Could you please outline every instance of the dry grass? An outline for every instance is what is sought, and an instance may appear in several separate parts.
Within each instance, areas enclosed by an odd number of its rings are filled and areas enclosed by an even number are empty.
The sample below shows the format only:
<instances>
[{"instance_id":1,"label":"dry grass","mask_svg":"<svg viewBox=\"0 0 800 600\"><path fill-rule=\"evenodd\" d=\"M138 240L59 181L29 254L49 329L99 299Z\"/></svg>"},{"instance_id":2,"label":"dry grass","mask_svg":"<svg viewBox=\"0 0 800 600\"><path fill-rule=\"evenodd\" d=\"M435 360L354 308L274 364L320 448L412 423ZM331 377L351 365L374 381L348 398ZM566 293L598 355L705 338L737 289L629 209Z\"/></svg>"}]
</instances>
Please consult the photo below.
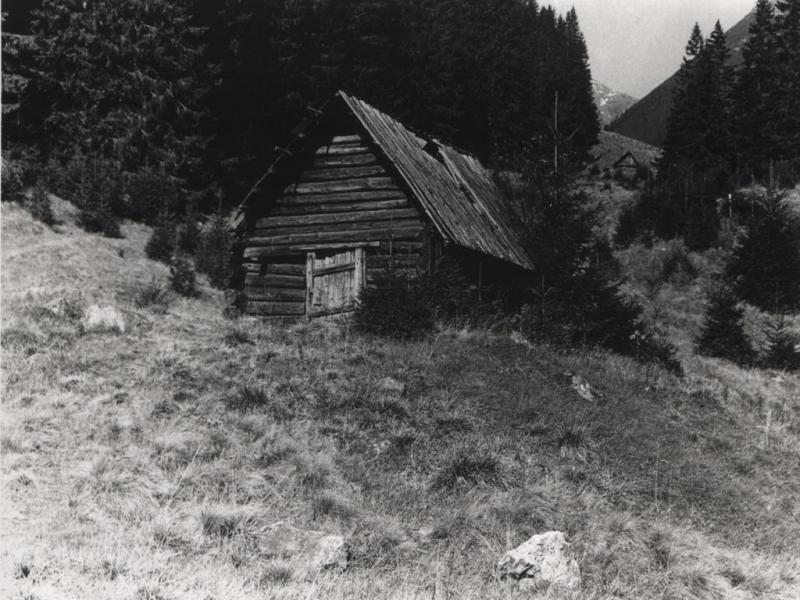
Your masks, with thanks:
<instances>
[{"instance_id":1,"label":"dry grass","mask_svg":"<svg viewBox=\"0 0 800 600\"><path fill-rule=\"evenodd\" d=\"M166 268L143 257L147 228L126 224L124 240L105 240L72 227L67 205L55 202L61 233L41 228L17 207L3 204L3 389L0 596L12 598L232 599L269 598L524 598L511 582L495 580L493 564L504 550L543 530L562 529L576 546L585 582L579 598L797 598L800 594L800 380L693 357L684 343L685 379L608 354L563 355L539 346L531 350L481 332L445 332L433 339L408 344L367 342L335 324L303 323L287 327L251 319L225 320L221 294L203 285L198 299L175 298L164 314L138 308L130 291L156 277L164 280ZM294 555L269 549L269 527L282 522L345 535L352 567L307 578ZM70 310L56 315L46 307L65 297L115 303L131 324L125 335L82 335ZM692 285L664 287L661 299L689 298L657 316L680 339L690 334L699 295ZM587 403L571 390L569 373L578 373L604 394L598 403ZM386 396L376 383L388 375L406 384L403 397Z\"/></svg>"}]
</instances>

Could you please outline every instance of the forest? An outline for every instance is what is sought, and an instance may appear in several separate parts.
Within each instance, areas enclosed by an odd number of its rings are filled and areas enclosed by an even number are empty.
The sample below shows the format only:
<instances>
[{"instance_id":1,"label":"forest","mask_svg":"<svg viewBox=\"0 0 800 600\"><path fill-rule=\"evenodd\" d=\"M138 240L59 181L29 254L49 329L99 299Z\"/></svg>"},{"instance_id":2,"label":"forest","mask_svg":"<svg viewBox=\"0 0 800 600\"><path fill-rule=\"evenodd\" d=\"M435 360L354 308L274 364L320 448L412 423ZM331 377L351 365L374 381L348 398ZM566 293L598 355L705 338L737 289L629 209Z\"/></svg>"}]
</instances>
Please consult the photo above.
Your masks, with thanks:
<instances>
[{"instance_id":1,"label":"forest","mask_svg":"<svg viewBox=\"0 0 800 600\"><path fill-rule=\"evenodd\" d=\"M534 2L499 0L424 2L415 0L245 1L205 3L183 0L69 1L45 0L31 13L29 26L34 43L14 57L13 66L29 80L16 118L6 120L5 145L28 145L42 162L50 158L62 164L77 154L106 161L127 176L156 168L207 209L215 208L221 194L224 205L236 205L301 125L341 88L414 127L440 137L497 165L524 153L550 157L553 131L560 131L576 155L585 155L600 130L592 97L586 45L574 10L563 16ZM553 123L556 91L560 107L557 125Z\"/></svg>"}]
</instances>

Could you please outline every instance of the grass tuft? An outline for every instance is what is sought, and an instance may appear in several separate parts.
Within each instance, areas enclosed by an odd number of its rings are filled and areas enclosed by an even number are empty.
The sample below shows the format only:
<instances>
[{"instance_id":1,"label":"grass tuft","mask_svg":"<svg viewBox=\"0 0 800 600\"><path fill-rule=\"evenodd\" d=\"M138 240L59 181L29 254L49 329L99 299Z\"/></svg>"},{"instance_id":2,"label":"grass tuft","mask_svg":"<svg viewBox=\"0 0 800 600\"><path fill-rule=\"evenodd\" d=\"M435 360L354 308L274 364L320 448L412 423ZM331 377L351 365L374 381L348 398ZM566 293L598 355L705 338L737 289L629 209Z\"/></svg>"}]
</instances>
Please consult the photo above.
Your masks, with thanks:
<instances>
[{"instance_id":1,"label":"grass tuft","mask_svg":"<svg viewBox=\"0 0 800 600\"><path fill-rule=\"evenodd\" d=\"M477 452L467 449L462 449L452 456L439 471L434 480L432 486L433 490L453 490L459 488L467 488L479 485L490 485L495 486L500 485L503 481L500 462L493 454Z\"/></svg>"},{"instance_id":2,"label":"grass tuft","mask_svg":"<svg viewBox=\"0 0 800 600\"><path fill-rule=\"evenodd\" d=\"M229 509L221 507L215 508L205 508L201 513L200 517L203 533L210 537L217 537L224 538L231 537L241 529L244 520L242 515Z\"/></svg>"},{"instance_id":3,"label":"grass tuft","mask_svg":"<svg viewBox=\"0 0 800 600\"><path fill-rule=\"evenodd\" d=\"M244 384L237 389L234 393L227 398L226 402L229 408L241 411L253 411L266 408L270 405L270 398L268 392L264 387L248 384Z\"/></svg>"},{"instance_id":4,"label":"grass tuft","mask_svg":"<svg viewBox=\"0 0 800 600\"><path fill-rule=\"evenodd\" d=\"M160 314L166 313L170 303L170 295L166 286L157 277L152 277L148 282L143 285L135 292L134 301L135 306L140 309L148 309L155 313Z\"/></svg>"},{"instance_id":5,"label":"grass tuft","mask_svg":"<svg viewBox=\"0 0 800 600\"><path fill-rule=\"evenodd\" d=\"M248 345L253 345L255 342L247 331L239 327L232 327L228 329L223 337L223 343L229 346Z\"/></svg>"},{"instance_id":6,"label":"grass tuft","mask_svg":"<svg viewBox=\"0 0 800 600\"><path fill-rule=\"evenodd\" d=\"M324 518L331 518L346 523L352 521L358 514L358 510L347 500L335 494L327 492L323 492L315 497L312 502L313 518L316 520Z\"/></svg>"},{"instance_id":7,"label":"grass tuft","mask_svg":"<svg viewBox=\"0 0 800 600\"><path fill-rule=\"evenodd\" d=\"M259 587L286 586L293 580L294 572L291 566L279 563L272 563L263 567L259 576Z\"/></svg>"}]
</instances>

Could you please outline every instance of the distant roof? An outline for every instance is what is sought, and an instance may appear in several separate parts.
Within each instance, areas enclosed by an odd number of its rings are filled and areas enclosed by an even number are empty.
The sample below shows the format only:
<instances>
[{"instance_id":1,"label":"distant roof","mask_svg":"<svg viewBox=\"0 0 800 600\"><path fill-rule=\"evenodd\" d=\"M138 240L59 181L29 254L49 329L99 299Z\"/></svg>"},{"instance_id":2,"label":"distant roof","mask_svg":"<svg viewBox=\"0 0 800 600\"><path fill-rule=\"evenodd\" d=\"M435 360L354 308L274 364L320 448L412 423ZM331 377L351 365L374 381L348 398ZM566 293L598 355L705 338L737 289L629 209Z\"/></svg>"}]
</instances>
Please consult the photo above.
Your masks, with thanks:
<instances>
[{"instance_id":1,"label":"distant roof","mask_svg":"<svg viewBox=\"0 0 800 600\"><path fill-rule=\"evenodd\" d=\"M341 91L338 94L356 116L377 145L396 168L405 182L415 195L443 238L463 247L507 261L527 269L532 269L533 265L523 248L518 219L493 180L491 173L476 159L435 140L426 140L414 134L398 121L360 100Z\"/></svg>"}]
</instances>

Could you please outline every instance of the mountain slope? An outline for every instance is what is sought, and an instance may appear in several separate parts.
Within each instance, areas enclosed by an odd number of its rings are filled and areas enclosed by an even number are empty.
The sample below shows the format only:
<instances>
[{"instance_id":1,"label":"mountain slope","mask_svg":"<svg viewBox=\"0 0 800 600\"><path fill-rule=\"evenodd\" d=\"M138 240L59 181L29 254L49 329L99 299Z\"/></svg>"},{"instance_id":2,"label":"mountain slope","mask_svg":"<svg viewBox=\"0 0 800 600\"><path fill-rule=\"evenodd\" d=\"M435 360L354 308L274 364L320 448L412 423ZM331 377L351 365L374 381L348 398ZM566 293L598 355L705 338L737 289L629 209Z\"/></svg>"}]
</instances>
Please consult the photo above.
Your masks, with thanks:
<instances>
[{"instance_id":1,"label":"mountain slope","mask_svg":"<svg viewBox=\"0 0 800 600\"><path fill-rule=\"evenodd\" d=\"M666 136L667 122L671 110L677 75L677 71L633 106L609 126L608 130L634 138L655 146L661 146ZM727 43L731 51L730 65L738 65L742 60L742 49L747 39L750 25L755 15L754 10L733 27L726 32Z\"/></svg>"},{"instance_id":2,"label":"mountain slope","mask_svg":"<svg viewBox=\"0 0 800 600\"><path fill-rule=\"evenodd\" d=\"M624 93L616 92L604 84L597 81L593 81L593 92L595 101L602 126L607 126L619 117L632 106L637 102L637 99Z\"/></svg>"}]
</instances>

